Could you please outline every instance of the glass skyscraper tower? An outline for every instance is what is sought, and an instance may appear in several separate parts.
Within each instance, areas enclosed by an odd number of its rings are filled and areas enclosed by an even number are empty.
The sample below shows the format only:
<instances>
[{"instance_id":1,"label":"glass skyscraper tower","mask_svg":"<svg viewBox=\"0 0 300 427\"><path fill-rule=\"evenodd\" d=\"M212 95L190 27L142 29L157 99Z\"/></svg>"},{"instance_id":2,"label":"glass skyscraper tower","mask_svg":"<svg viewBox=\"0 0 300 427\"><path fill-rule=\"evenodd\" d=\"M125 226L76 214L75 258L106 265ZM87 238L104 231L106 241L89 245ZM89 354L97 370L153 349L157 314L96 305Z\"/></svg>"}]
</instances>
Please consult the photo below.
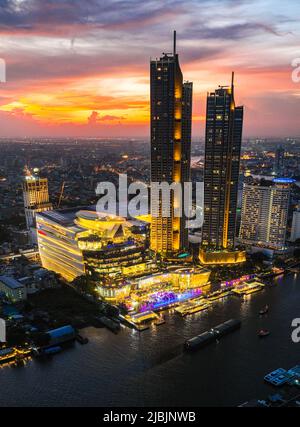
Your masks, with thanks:
<instances>
[{"instance_id":1,"label":"glass skyscraper tower","mask_svg":"<svg viewBox=\"0 0 300 427\"><path fill-rule=\"evenodd\" d=\"M158 59L150 61L151 84L151 186L153 190L153 183L165 182L169 184L176 183L181 183L183 189L183 183L190 181L191 122L192 118L192 83L184 82L176 50L176 35L174 31L174 44L173 53L165 53ZM179 203L178 196L173 189L170 193L170 208L167 216L162 209L162 194L160 190L158 197L154 196L152 190L151 203L151 249L157 253L168 257L187 249L188 245L188 233L185 216L179 217L174 215L174 209Z\"/></svg>"},{"instance_id":2,"label":"glass skyscraper tower","mask_svg":"<svg viewBox=\"0 0 300 427\"><path fill-rule=\"evenodd\" d=\"M234 73L232 73L232 83L230 87L221 86L214 92L208 94L207 99L204 179L204 220L202 234L202 247L200 251L200 260L204 263L222 263L239 262L244 259L244 255L235 250L236 216L238 185L243 119L243 107L236 107L234 99Z\"/></svg>"}]
</instances>

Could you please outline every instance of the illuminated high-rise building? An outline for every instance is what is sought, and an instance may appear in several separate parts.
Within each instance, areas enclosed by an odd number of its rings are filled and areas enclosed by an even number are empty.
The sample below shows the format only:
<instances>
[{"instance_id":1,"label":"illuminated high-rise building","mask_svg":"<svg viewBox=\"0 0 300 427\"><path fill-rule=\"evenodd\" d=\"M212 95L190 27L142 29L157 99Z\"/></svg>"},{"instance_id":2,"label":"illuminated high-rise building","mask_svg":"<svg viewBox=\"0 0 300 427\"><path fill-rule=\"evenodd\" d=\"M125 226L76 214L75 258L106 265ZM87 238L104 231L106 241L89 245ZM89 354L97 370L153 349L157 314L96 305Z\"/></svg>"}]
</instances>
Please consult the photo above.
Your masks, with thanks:
<instances>
[{"instance_id":1,"label":"illuminated high-rise building","mask_svg":"<svg viewBox=\"0 0 300 427\"><path fill-rule=\"evenodd\" d=\"M164 53L159 59L151 60L150 66L151 82L151 181L153 190L153 183L180 183L184 189L183 183L190 181L191 122L192 118L192 82L183 82L183 78L176 49L176 32L174 32L174 44L173 53ZM160 190L158 197L154 196L152 190L151 205L151 237L150 242L152 250L166 257L174 255L188 248L188 231L184 214L181 217L174 215L174 208L178 207L180 202L176 191L170 190L170 196L169 210L166 214L162 209L162 194Z\"/></svg>"},{"instance_id":2,"label":"illuminated high-rise building","mask_svg":"<svg viewBox=\"0 0 300 427\"><path fill-rule=\"evenodd\" d=\"M250 177L245 180L243 191L243 198L240 230L239 239L243 245L264 247L276 250L281 250L285 248L288 215L290 191L290 187L294 180L287 178L276 178L272 180Z\"/></svg>"},{"instance_id":3,"label":"illuminated high-rise building","mask_svg":"<svg viewBox=\"0 0 300 427\"><path fill-rule=\"evenodd\" d=\"M280 177L284 176L285 160L285 151L283 147L279 146L276 150L275 152L275 156L273 168L273 171L275 175Z\"/></svg>"},{"instance_id":4,"label":"illuminated high-rise building","mask_svg":"<svg viewBox=\"0 0 300 427\"><path fill-rule=\"evenodd\" d=\"M242 137L243 115L243 107L236 107L234 99L234 87L233 80L234 76L232 72L232 82L231 87L221 86L214 92L208 94L207 99L204 179L204 220L202 232L202 247L200 251L200 261L207 264L237 262L244 261L244 254L235 250L235 239L236 217L240 156Z\"/></svg>"},{"instance_id":5,"label":"illuminated high-rise building","mask_svg":"<svg viewBox=\"0 0 300 427\"><path fill-rule=\"evenodd\" d=\"M23 181L23 194L25 213L26 222L27 228L30 232L31 239L32 243L36 243L36 232L35 228L36 222L36 213L39 212L47 211L52 209L52 205L49 201L48 182L48 178L41 178L39 175L39 171L36 167L31 174L27 168L26 170L26 174Z\"/></svg>"}]
</instances>

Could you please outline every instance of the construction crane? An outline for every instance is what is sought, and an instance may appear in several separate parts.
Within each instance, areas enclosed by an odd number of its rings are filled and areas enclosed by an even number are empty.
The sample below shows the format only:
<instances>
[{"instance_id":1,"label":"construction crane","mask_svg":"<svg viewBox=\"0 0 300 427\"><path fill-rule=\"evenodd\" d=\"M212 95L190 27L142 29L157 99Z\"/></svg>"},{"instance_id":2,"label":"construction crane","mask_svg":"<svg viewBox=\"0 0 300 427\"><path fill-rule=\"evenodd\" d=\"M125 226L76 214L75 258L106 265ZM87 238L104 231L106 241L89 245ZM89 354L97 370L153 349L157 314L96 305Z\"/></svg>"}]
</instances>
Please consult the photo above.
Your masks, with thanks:
<instances>
[{"instance_id":1,"label":"construction crane","mask_svg":"<svg viewBox=\"0 0 300 427\"><path fill-rule=\"evenodd\" d=\"M59 210L59 206L60 207L63 196L65 185L65 181L63 181L61 188L61 189L58 202L57 207Z\"/></svg>"}]
</instances>

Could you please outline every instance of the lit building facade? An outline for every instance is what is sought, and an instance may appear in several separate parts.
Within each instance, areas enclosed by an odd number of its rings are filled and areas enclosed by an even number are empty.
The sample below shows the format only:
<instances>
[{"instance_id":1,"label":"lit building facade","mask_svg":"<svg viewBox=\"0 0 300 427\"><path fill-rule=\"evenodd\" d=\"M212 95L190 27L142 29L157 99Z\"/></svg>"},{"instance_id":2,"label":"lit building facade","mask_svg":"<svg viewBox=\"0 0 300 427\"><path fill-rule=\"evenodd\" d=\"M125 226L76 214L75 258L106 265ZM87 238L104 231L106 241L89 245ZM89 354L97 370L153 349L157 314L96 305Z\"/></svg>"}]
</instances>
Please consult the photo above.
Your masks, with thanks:
<instances>
[{"instance_id":1,"label":"lit building facade","mask_svg":"<svg viewBox=\"0 0 300 427\"><path fill-rule=\"evenodd\" d=\"M243 197L241 219L241 223L239 237L240 242L245 245L256 245L276 250L281 250L285 248L289 203L291 185L295 180L287 178L276 178L272 180L251 177L247 177L244 184L243 191Z\"/></svg>"},{"instance_id":2,"label":"lit building facade","mask_svg":"<svg viewBox=\"0 0 300 427\"><path fill-rule=\"evenodd\" d=\"M138 312L144 312L150 310L159 310L190 299L204 295L210 291L211 287L209 280L211 272L204 268L188 268L175 268L171 270L137 278L135 281L135 285L131 293L128 303L130 308Z\"/></svg>"},{"instance_id":3,"label":"lit building facade","mask_svg":"<svg viewBox=\"0 0 300 427\"><path fill-rule=\"evenodd\" d=\"M76 277L86 274L93 275L107 290L112 288L116 292L120 289L127 289L124 277L129 278L145 272L150 272L154 264L148 257L145 249L146 231L146 225L140 221L132 220L104 213L99 213L90 209L65 209L65 210L45 212L37 214L37 227L39 251L43 267L61 274L68 281L73 281Z\"/></svg>"},{"instance_id":4,"label":"lit building facade","mask_svg":"<svg viewBox=\"0 0 300 427\"><path fill-rule=\"evenodd\" d=\"M0 293L3 293L9 301L16 302L26 300L27 296L27 291L26 287L17 280L12 277L6 276L0 276Z\"/></svg>"},{"instance_id":5,"label":"lit building facade","mask_svg":"<svg viewBox=\"0 0 300 427\"><path fill-rule=\"evenodd\" d=\"M183 290L195 288L199 288L205 285L209 282L211 271L207 269L203 268L179 268L164 272L159 272L150 276L145 276L136 279L137 287L139 289L148 289L156 285L167 283L172 283L173 287Z\"/></svg>"},{"instance_id":6,"label":"lit building facade","mask_svg":"<svg viewBox=\"0 0 300 427\"><path fill-rule=\"evenodd\" d=\"M85 266L82 252L78 245L78 234L82 230L74 224L74 212L66 210L67 211L52 211L36 214L37 231L38 245L42 266L59 274L68 281L72 281L77 277L85 274Z\"/></svg>"},{"instance_id":7,"label":"lit building facade","mask_svg":"<svg viewBox=\"0 0 300 427\"><path fill-rule=\"evenodd\" d=\"M192 117L192 83L184 82L176 50L176 36L174 32L174 47L172 55L168 53L150 63L151 87L151 183L167 182L168 184L190 182L191 121ZM180 217L174 215L174 208L179 207L179 194L171 189L169 211L166 216L162 209L162 191L156 196L151 191L151 211L152 215L151 226L150 246L153 251L167 257L188 249L188 231L184 214Z\"/></svg>"},{"instance_id":8,"label":"lit building facade","mask_svg":"<svg viewBox=\"0 0 300 427\"><path fill-rule=\"evenodd\" d=\"M28 169L23 181L23 196L27 229L31 231L31 239L33 243L36 243L36 233L35 229L36 221L36 213L39 212L47 211L52 209L52 205L49 200L48 182L48 178L41 178L39 175L39 170L35 168L31 174Z\"/></svg>"},{"instance_id":9,"label":"lit building facade","mask_svg":"<svg viewBox=\"0 0 300 427\"><path fill-rule=\"evenodd\" d=\"M66 281L73 281L77 276L87 275L92 279L100 296L109 302L118 303L141 297L145 302L150 294L154 299L161 299L161 304L164 304L164 291L176 298L191 298L200 294L209 281L210 271L206 269L189 267L181 268L184 262L180 265L164 267L164 272L159 271L158 263L151 257L147 248L148 232L148 224L139 220L125 218L105 213L98 213L90 207L79 210L74 208L38 213L36 217L37 224L39 252L43 267L60 274Z\"/></svg>"},{"instance_id":10,"label":"lit building facade","mask_svg":"<svg viewBox=\"0 0 300 427\"><path fill-rule=\"evenodd\" d=\"M242 138L243 116L243 107L236 107L234 99L233 74L231 87L220 87L214 92L208 94L207 99L204 177L204 220L202 230L202 247L200 251L200 261L205 264L239 262L245 261L244 255L236 253L235 246L236 220L240 155Z\"/></svg>"}]
</instances>

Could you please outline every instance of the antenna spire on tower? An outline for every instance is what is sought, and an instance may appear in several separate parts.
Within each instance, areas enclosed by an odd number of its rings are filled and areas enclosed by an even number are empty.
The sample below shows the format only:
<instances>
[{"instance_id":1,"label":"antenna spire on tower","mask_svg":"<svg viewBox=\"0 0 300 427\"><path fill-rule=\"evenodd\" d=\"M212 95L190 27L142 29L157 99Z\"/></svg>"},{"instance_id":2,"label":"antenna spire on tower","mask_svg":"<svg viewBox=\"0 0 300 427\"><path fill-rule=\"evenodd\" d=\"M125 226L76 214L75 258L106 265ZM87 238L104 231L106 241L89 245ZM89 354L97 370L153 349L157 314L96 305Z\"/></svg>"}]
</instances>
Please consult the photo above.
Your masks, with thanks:
<instances>
[{"instance_id":1,"label":"antenna spire on tower","mask_svg":"<svg viewBox=\"0 0 300 427\"><path fill-rule=\"evenodd\" d=\"M174 29L173 36L173 54L175 57L176 53L176 32Z\"/></svg>"}]
</instances>

